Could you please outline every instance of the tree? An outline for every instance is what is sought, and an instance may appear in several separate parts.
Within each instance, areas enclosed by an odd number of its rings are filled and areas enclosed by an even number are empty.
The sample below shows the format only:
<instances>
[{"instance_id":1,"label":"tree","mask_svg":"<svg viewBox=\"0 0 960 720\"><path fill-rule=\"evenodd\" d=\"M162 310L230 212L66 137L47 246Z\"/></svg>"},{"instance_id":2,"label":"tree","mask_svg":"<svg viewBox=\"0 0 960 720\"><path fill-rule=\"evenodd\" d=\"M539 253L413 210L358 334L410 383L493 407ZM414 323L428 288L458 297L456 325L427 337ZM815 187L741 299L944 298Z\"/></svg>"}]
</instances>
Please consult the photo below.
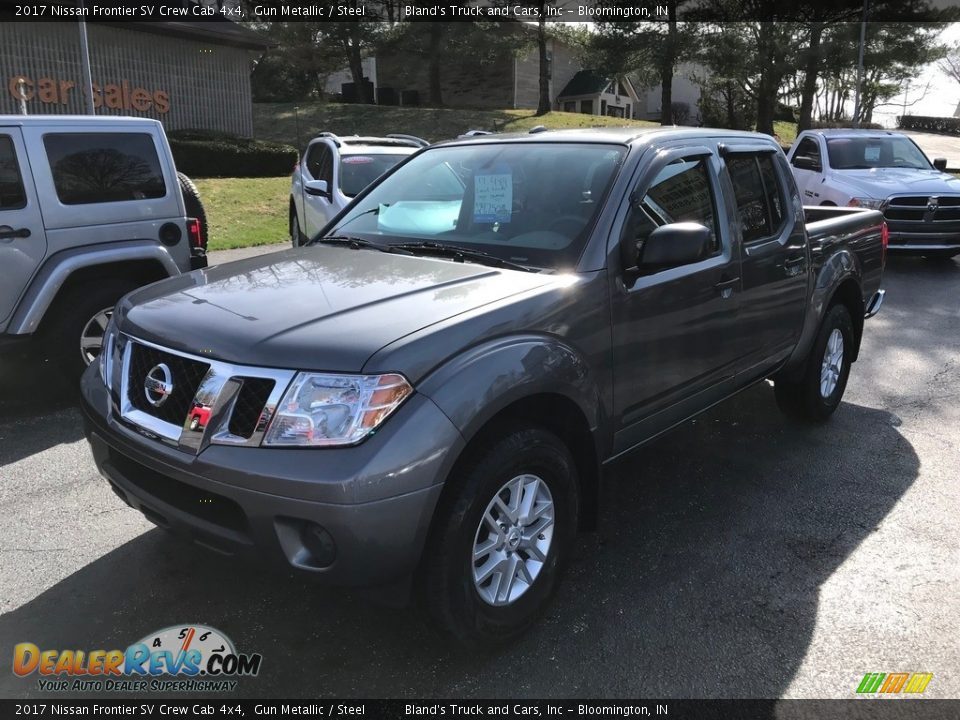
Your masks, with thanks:
<instances>
[{"instance_id":1,"label":"tree","mask_svg":"<svg viewBox=\"0 0 960 720\"><path fill-rule=\"evenodd\" d=\"M960 84L960 42L946 49L943 59L937 64L940 71L956 82Z\"/></svg>"},{"instance_id":2,"label":"tree","mask_svg":"<svg viewBox=\"0 0 960 720\"><path fill-rule=\"evenodd\" d=\"M666 0L667 16L664 20L635 21L613 20L595 20L596 31L591 43L588 62L598 70L612 77L634 75L643 86L659 85L661 90L661 124L674 123L672 88L677 65L694 56L697 27L694 23L680 23L681 8L692 0ZM606 0L598 4L608 7L635 5L631 0Z\"/></svg>"}]
</instances>

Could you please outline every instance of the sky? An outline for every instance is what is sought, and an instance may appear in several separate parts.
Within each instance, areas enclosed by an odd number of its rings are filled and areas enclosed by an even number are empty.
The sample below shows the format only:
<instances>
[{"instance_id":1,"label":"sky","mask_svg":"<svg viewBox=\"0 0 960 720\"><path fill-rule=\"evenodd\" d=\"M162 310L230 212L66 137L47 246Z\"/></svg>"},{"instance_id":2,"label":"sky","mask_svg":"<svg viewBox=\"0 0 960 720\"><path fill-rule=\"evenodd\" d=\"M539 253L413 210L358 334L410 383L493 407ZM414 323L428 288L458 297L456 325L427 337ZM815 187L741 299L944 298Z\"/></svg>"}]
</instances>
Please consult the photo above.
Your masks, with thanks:
<instances>
[{"instance_id":1,"label":"sky","mask_svg":"<svg viewBox=\"0 0 960 720\"><path fill-rule=\"evenodd\" d=\"M943 117L952 117L960 100L960 84L948 77L936 67L936 63L925 67L920 76L911 84L907 94L907 102L912 102L930 82L929 89L923 99L906 109L907 114ZM896 116L903 114L903 106L904 94L890 100L900 104L878 108L874 111L874 121L891 128L896 126ZM960 23L953 23L939 36L942 42L952 45L960 42Z\"/></svg>"}]
</instances>

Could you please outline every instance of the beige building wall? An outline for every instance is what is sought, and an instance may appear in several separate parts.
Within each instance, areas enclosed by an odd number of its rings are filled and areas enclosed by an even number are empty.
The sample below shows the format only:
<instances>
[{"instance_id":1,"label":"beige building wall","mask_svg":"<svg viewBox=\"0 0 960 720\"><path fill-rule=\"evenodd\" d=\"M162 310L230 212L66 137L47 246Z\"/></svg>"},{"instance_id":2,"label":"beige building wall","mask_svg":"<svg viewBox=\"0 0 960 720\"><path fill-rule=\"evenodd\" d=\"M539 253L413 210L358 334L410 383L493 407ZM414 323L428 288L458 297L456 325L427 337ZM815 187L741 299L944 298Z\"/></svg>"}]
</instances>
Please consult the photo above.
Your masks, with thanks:
<instances>
[{"instance_id":1,"label":"beige building wall","mask_svg":"<svg viewBox=\"0 0 960 720\"><path fill-rule=\"evenodd\" d=\"M539 99L539 50L535 47L517 58L515 75L516 89L513 108L537 108ZM571 49L564 42L550 38L548 48L552 55L550 95L555 109L557 95L581 68L579 61Z\"/></svg>"},{"instance_id":2,"label":"beige building wall","mask_svg":"<svg viewBox=\"0 0 960 720\"><path fill-rule=\"evenodd\" d=\"M248 50L152 32L143 32L110 25L87 23L92 79L104 92L109 84L116 87L108 102L122 107L108 107L106 99L96 114L149 117L161 120L167 130L190 128L226 131L246 136L252 135L252 103L250 82L251 56ZM32 81L33 97L26 103L29 114L81 114L85 112L78 26L76 22L43 22L39 23L0 23L0 114L17 114L20 109L11 80L23 75ZM53 81L48 83L41 87L41 78Z\"/></svg>"}]
</instances>

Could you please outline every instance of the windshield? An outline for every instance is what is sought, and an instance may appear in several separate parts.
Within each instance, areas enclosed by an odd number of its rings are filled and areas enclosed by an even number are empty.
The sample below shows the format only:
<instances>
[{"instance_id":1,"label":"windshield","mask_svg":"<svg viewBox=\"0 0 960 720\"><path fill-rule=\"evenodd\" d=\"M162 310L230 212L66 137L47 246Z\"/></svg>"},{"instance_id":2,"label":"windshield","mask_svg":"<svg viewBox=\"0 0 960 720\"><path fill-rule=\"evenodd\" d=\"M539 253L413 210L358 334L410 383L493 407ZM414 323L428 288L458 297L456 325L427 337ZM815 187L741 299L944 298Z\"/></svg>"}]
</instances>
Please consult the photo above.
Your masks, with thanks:
<instances>
[{"instance_id":1,"label":"windshield","mask_svg":"<svg viewBox=\"0 0 960 720\"><path fill-rule=\"evenodd\" d=\"M830 167L839 170L883 168L892 168L896 167L931 170L931 165L920 149L910 140L904 137L892 136L888 137L861 137L828 139L827 145Z\"/></svg>"},{"instance_id":2,"label":"windshield","mask_svg":"<svg viewBox=\"0 0 960 720\"><path fill-rule=\"evenodd\" d=\"M406 157L406 154L371 154L369 155L346 155L341 158L340 169L340 187L343 194L350 198L358 194L366 187Z\"/></svg>"},{"instance_id":3,"label":"windshield","mask_svg":"<svg viewBox=\"0 0 960 720\"><path fill-rule=\"evenodd\" d=\"M625 154L624 146L589 144L514 143L443 147L427 150L400 167L353 207L328 234L354 236L384 245L425 241L482 251L500 259L527 266L553 269L577 263L588 233Z\"/></svg>"}]
</instances>

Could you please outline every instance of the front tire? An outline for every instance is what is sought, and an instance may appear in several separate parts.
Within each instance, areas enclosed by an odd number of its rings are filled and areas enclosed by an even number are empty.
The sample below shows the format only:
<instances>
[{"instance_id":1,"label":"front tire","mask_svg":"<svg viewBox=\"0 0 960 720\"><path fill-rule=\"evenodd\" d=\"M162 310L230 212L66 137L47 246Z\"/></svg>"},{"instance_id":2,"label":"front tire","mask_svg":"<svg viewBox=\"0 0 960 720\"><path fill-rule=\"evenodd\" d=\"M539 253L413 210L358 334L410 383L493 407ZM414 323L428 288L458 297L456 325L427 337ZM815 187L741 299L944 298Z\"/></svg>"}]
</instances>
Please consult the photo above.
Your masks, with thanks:
<instances>
[{"instance_id":1,"label":"front tire","mask_svg":"<svg viewBox=\"0 0 960 720\"><path fill-rule=\"evenodd\" d=\"M71 381L77 380L89 364L96 361L102 348L103 332L115 305L122 296L140 286L137 282L114 278L109 280L86 283L75 287L57 301L56 305L48 311L48 321L42 332L42 344L46 356L55 362Z\"/></svg>"},{"instance_id":2,"label":"front tire","mask_svg":"<svg viewBox=\"0 0 960 720\"><path fill-rule=\"evenodd\" d=\"M813 345L805 372L799 380L775 379L775 395L779 407L788 417L811 422L824 422L830 417L840 404L851 368L855 339L852 321L848 310L844 305L838 304L829 308Z\"/></svg>"},{"instance_id":3,"label":"front tire","mask_svg":"<svg viewBox=\"0 0 960 720\"><path fill-rule=\"evenodd\" d=\"M545 429L531 425L518 425L484 443L483 450L472 455L450 478L421 563L420 591L435 626L444 634L471 649L488 649L507 643L523 632L539 615L554 592L575 539L579 509L578 481L574 460L564 442Z\"/></svg>"},{"instance_id":4,"label":"front tire","mask_svg":"<svg viewBox=\"0 0 960 720\"><path fill-rule=\"evenodd\" d=\"M304 245L307 239L301 230L298 215L294 207L291 204L290 219L289 223L291 242L294 248Z\"/></svg>"}]
</instances>

